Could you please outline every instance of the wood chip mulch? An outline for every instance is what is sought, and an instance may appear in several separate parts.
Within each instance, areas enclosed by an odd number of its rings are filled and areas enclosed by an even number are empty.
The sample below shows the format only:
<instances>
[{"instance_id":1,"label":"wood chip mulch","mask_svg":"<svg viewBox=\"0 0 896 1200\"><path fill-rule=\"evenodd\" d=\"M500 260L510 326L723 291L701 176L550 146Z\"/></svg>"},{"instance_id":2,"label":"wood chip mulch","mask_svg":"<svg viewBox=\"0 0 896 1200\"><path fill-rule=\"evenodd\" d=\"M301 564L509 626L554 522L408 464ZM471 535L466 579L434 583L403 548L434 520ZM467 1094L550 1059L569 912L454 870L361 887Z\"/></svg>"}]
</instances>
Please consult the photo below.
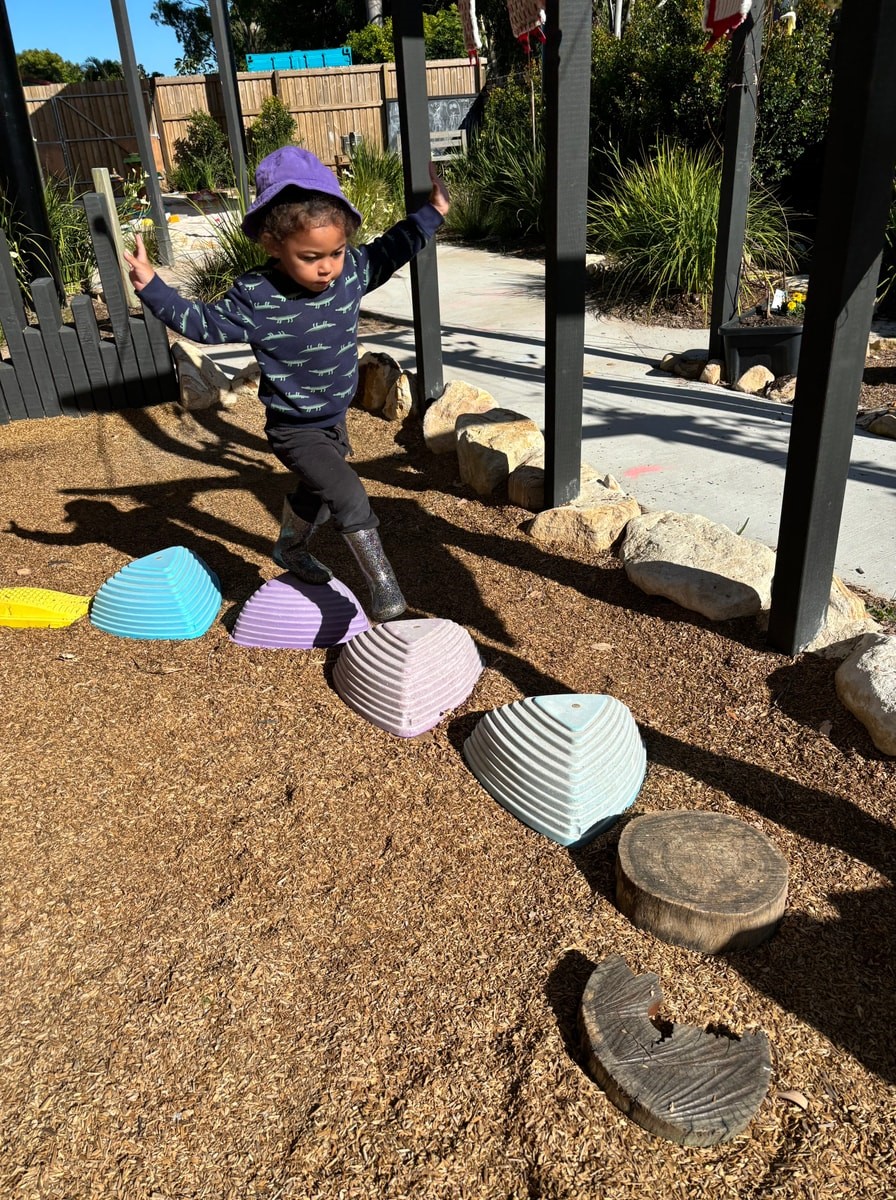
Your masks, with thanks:
<instances>
[{"instance_id":1,"label":"wood chip mulch","mask_svg":"<svg viewBox=\"0 0 896 1200\"><path fill-rule=\"evenodd\" d=\"M889 1198L896 1192L896 1057L892 1027L896 769L835 697L832 661L772 654L749 621L715 625L635 589L610 553L572 559L540 549L520 529L528 514L499 501L483 503L457 482L455 462L426 455L417 426L398 428L360 411L349 414L357 467L375 499L385 543L415 611L461 622L479 644L487 668L468 702L427 735L404 741L377 730L347 708L330 685L335 651L278 652L238 649L227 636L242 603L277 570L268 557L287 480L264 444L260 405L190 416L170 406L95 417L14 423L2 429L2 586L39 586L89 595L130 559L174 544L192 547L221 577L226 603L209 633L194 642L137 642L104 635L85 619L65 630L0 630L3 957L0 993L0 1196L26 1200L448 1198ZM767 1033L773 1049L772 1088L746 1133L713 1149L687 1149L652 1138L614 1107L584 1072L575 1024L578 1003L593 965L611 953L660 978L666 1020ZM492 801L465 767L460 748L483 712L528 694L608 691L632 708L648 748L648 777L630 815L585 849L569 852L527 829ZM778 935L758 950L712 958L667 945L631 926L613 904L614 846L631 814L683 807L736 815L767 834L790 862L790 900ZM361 595L356 567L335 532L323 529L316 550Z\"/></svg>"}]
</instances>

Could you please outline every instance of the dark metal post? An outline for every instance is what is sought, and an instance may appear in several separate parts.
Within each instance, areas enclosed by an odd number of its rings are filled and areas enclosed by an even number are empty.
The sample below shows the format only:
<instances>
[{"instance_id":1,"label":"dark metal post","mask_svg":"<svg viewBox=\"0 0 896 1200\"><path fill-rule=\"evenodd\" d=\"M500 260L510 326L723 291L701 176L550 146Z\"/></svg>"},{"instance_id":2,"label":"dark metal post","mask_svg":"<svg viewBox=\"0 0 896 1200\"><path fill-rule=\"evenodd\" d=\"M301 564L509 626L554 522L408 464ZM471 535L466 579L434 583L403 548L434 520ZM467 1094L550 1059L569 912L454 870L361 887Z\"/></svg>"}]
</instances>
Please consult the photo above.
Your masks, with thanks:
<instances>
[{"instance_id":1,"label":"dark metal post","mask_svg":"<svg viewBox=\"0 0 896 1200\"><path fill-rule=\"evenodd\" d=\"M545 200L546 222L545 323L546 372L545 385L545 507L555 507L576 499L580 489L584 339L586 219L589 151L590 65L592 9L590 0L551 0L547 7L546 41L543 60L546 107L546 177Z\"/></svg>"},{"instance_id":2,"label":"dark metal post","mask_svg":"<svg viewBox=\"0 0 896 1200\"><path fill-rule=\"evenodd\" d=\"M761 55L764 0L760 0L731 36L732 45L725 122L722 173L713 282L709 346L709 357L719 359L723 353L723 340L718 329L737 315L741 267L746 227L757 110L758 77Z\"/></svg>"},{"instance_id":3,"label":"dark metal post","mask_svg":"<svg viewBox=\"0 0 896 1200\"><path fill-rule=\"evenodd\" d=\"M393 7L393 25L401 143L407 212L413 212L426 202L431 190L429 177L430 143L422 10L419 0L395 0ZM415 333L415 347L419 398L423 406L440 396L444 390L436 249L434 239L412 260L410 267Z\"/></svg>"},{"instance_id":4,"label":"dark metal post","mask_svg":"<svg viewBox=\"0 0 896 1200\"><path fill-rule=\"evenodd\" d=\"M51 272L61 301L65 296L54 249L44 197L42 177L17 66L15 50L4 0L0 0L0 153L0 188L10 204L16 221L28 235L21 245L25 267L31 279Z\"/></svg>"},{"instance_id":5,"label":"dark metal post","mask_svg":"<svg viewBox=\"0 0 896 1200\"><path fill-rule=\"evenodd\" d=\"M126 0L111 0L113 13L130 110L142 165L146 179L146 187L160 258L167 265L173 264L174 258L163 205L144 103L142 84L138 70L127 11Z\"/></svg>"},{"instance_id":6,"label":"dark metal post","mask_svg":"<svg viewBox=\"0 0 896 1200\"><path fill-rule=\"evenodd\" d=\"M896 41L896 4L891 0L844 0L838 34L825 164L787 462L769 628L769 644L786 653L798 654L821 630L828 603L855 422L896 161L896 80L891 62ZM878 536L892 538L892 530L880 529Z\"/></svg>"},{"instance_id":7,"label":"dark metal post","mask_svg":"<svg viewBox=\"0 0 896 1200\"><path fill-rule=\"evenodd\" d=\"M225 117L236 182L244 207L248 207L249 200L246 162L245 133L237 83L235 59L230 23L226 13L223 0L208 0L218 67L218 74L221 85Z\"/></svg>"}]
</instances>

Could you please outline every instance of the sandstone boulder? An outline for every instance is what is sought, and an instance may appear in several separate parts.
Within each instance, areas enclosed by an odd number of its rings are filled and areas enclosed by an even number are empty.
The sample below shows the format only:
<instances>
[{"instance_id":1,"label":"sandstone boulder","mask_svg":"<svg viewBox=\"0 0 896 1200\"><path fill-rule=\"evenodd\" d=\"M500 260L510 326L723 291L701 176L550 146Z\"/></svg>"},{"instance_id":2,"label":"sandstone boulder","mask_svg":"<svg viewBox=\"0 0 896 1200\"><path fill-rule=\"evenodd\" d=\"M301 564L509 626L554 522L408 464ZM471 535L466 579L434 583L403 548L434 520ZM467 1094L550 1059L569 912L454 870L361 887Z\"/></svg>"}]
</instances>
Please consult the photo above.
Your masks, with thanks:
<instances>
[{"instance_id":1,"label":"sandstone boulder","mask_svg":"<svg viewBox=\"0 0 896 1200\"><path fill-rule=\"evenodd\" d=\"M533 421L510 410L494 408L484 412L463 414L457 418L457 449L460 478L480 495L488 495L507 480L510 473L521 464L544 452L544 437Z\"/></svg>"},{"instance_id":2,"label":"sandstone boulder","mask_svg":"<svg viewBox=\"0 0 896 1200\"><path fill-rule=\"evenodd\" d=\"M885 437L896 438L896 412L886 412L874 418L869 424L868 427L869 432Z\"/></svg>"},{"instance_id":3,"label":"sandstone boulder","mask_svg":"<svg viewBox=\"0 0 896 1200\"><path fill-rule=\"evenodd\" d=\"M774 374L766 367L762 365L756 365L744 372L733 385L733 390L738 392L755 395L760 394L775 378Z\"/></svg>"},{"instance_id":4,"label":"sandstone boulder","mask_svg":"<svg viewBox=\"0 0 896 1200\"><path fill-rule=\"evenodd\" d=\"M494 399L486 390L458 381L452 381L447 384L444 394L427 408L423 422L424 441L428 449L435 454L455 453L457 448L456 422L461 415L472 413L482 413L496 408Z\"/></svg>"},{"instance_id":5,"label":"sandstone boulder","mask_svg":"<svg viewBox=\"0 0 896 1200\"><path fill-rule=\"evenodd\" d=\"M717 385L721 383L724 370L724 364L718 360L708 360L700 376L700 381L712 385Z\"/></svg>"},{"instance_id":6,"label":"sandstone boulder","mask_svg":"<svg viewBox=\"0 0 896 1200\"><path fill-rule=\"evenodd\" d=\"M386 395L382 411L385 418L391 421L402 421L410 415L414 408L415 400L416 376L410 372L402 372L390 387Z\"/></svg>"},{"instance_id":7,"label":"sandstone boulder","mask_svg":"<svg viewBox=\"0 0 896 1200\"><path fill-rule=\"evenodd\" d=\"M888 756L896 756L896 637L871 632L861 640L853 653L839 667L835 676L835 685L839 699L867 729L876 747Z\"/></svg>"},{"instance_id":8,"label":"sandstone boulder","mask_svg":"<svg viewBox=\"0 0 896 1200\"><path fill-rule=\"evenodd\" d=\"M354 401L369 412L378 413L382 411L386 403L387 396L396 383L401 373L400 365L389 355L381 352L367 351L359 361L359 379Z\"/></svg>"},{"instance_id":9,"label":"sandstone boulder","mask_svg":"<svg viewBox=\"0 0 896 1200\"><path fill-rule=\"evenodd\" d=\"M756 614L769 606L775 559L773 551L758 541L741 537L726 527L699 515L665 511L645 514L630 520L619 555L630 580L648 594L658 594L713 620L724 620Z\"/></svg>"},{"instance_id":10,"label":"sandstone boulder","mask_svg":"<svg viewBox=\"0 0 896 1200\"><path fill-rule=\"evenodd\" d=\"M543 455L538 454L514 469L508 477L508 495L510 502L533 512L540 512L544 507L544 483L545 475ZM582 489L588 484L600 478L595 469L586 463L582 463L580 470L580 481ZM613 477L609 475L605 477L605 486L610 487L606 480L611 480L615 490L621 490Z\"/></svg>"},{"instance_id":11,"label":"sandstone boulder","mask_svg":"<svg viewBox=\"0 0 896 1200\"><path fill-rule=\"evenodd\" d=\"M623 492L612 476L606 476L607 482L595 479L583 484L579 497L568 504L540 512L528 526L528 533L540 544L559 547L577 552L607 550L614 544L628 523L640 514L640 506L636 500Z\"/></svg>"},{"instance_id":12,"label":"sandstone boulder","mask_svg":"<svg viewBox=\"0 0 896 1200\"><path fill-rule=\"evenodd\" d=\"M175 341L171 347L171 353L176 366L180 388L180 402L183 408L192 411L210 408L218 404L222 394L230 391L230 380L211 358L191 341Z\"/></svg>"}]
</instances>

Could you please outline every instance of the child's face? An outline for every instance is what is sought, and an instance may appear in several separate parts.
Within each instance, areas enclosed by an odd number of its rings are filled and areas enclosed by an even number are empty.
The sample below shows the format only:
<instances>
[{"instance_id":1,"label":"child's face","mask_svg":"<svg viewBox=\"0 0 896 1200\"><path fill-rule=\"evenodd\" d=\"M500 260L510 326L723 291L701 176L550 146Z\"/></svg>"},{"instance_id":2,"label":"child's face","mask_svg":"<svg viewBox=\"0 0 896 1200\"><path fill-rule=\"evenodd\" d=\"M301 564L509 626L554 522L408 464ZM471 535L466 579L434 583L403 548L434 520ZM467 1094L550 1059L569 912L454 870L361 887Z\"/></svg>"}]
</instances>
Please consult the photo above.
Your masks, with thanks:
<instances>
[{"instance_id":1,"label":"child's face","mask_svg":"<svg viewBox=\"0 0 896 1200\"><path fill-rule=\"evenodd\" d=\"M279 241L269 237L265 239L265 247L271 255L279 260L280 268L296 283L312 291L322 292L341 274L345 260L346 236L343 229L333 224L312 227L292 233Z\"/></svg>"}]
</instances>

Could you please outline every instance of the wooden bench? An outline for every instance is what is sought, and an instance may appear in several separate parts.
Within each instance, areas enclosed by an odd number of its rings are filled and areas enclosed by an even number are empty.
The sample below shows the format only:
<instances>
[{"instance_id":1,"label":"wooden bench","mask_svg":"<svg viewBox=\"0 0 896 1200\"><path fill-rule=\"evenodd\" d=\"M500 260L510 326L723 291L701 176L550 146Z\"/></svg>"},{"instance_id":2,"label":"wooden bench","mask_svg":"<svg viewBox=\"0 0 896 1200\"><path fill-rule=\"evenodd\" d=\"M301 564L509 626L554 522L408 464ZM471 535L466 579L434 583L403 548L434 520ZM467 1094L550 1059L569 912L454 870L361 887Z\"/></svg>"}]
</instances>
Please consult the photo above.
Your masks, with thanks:
<instances>
[{"instance_id":1,"label":"wooden bench","mask_svg":"<svg viewBox=\"0 0 896 1200\"><path fill-rule=\"evenodd\" d=\"M431 156L434 161L449 157L456 153L465 153L467 149L467 137L466 130L459 128L454 130L430 131L430 138Z\"/></svg>"}]
</instances>

